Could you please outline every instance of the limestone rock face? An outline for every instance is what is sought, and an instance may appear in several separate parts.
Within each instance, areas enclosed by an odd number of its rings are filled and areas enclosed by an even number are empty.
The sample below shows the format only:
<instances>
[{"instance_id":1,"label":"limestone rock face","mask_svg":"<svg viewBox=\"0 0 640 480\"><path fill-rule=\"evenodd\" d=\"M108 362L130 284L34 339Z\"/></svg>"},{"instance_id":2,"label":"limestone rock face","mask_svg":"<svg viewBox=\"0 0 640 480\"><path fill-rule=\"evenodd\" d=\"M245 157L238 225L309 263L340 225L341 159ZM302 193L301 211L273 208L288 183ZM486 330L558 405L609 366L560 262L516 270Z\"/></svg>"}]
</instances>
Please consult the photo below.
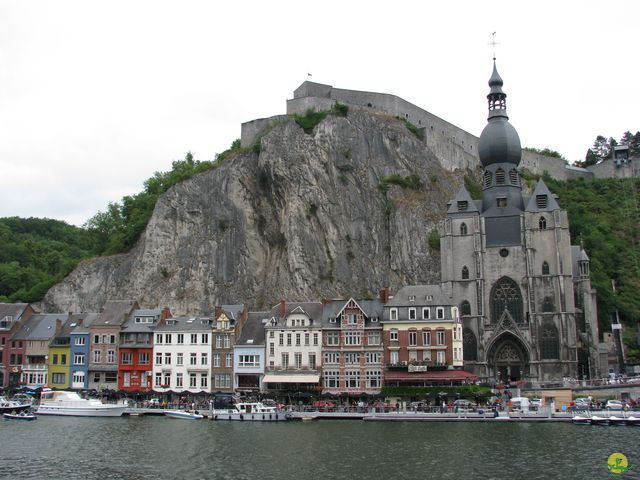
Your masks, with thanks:
<instances>
[{"instance_id":1,"label":"limestone rock face","mask_svg":"<svg viewBox=\"0 0 640 480\"><path fill-rule=\"evenodd\" d=\"M445 171L433 153L398 120L351 107L346 117L329 115L308 134L293 120L282 120L261 138L260 153L244 150L228 158L223 165L173 187L160 198L148 226L135 247L129 253L84 261L65 280L48 291L42 306L47 311L96 311L109 299L132 298L143 307L169 306L175 314L211 314L215 304L248 302L252 310L272 305L281 298L298 301L351 295L374 297L379 289L389 285L393 292L403 285L436 282L440 280L438 252L431 252L426 239L446 212L446 202L454 196L462 175ZM402 176L419 175L421 188L411 189L388 183L388 191L381 187L384 178L394 174Z\"/></svg>"}]
</instances>

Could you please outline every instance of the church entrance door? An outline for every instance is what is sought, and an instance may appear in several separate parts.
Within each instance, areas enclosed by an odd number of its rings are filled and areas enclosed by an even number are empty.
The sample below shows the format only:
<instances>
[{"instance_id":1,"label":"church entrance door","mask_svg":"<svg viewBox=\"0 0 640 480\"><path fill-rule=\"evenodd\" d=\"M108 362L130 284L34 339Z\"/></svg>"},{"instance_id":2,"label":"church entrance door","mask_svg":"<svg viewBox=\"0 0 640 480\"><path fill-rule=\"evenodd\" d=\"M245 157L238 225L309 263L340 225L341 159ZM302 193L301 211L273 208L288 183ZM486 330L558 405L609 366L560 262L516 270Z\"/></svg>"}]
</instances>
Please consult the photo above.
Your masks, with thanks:
<instances>
[{"instance_id":1,"label":"church entrance door","mask_svg":"<svg viewBox=\"0 0 640 480\"><path fill-rule=\"evenodd\" d=\"M527 369L526 352L517 339L507 337L497 342L492 349L493 354L490 358L490 362L495 376L495 380L499 383L509 383L522 380Z\"/></svg>"}]
</instances>

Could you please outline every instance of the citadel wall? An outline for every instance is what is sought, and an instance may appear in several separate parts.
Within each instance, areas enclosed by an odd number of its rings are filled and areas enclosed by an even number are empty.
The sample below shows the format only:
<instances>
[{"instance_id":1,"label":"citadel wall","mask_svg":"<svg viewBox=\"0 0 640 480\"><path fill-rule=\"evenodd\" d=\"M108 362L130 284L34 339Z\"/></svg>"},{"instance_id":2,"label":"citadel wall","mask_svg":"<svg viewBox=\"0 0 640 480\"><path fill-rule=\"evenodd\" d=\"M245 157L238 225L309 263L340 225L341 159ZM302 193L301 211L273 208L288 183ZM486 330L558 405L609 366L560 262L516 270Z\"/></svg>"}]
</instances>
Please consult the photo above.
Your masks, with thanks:
<instances>
[{"instance_id":1,"label":"citadel wall","mask_svg":"<svg viewBox=\"0 0 640 480\"><path fill-rule=\"evenodd\" d=\"M318 111L330 109L335 102L366 108L408 121L422 131L425 145L439 158L442 165L446 170L467 169L475 170L480 165L477 151L478 137L401 98L391 94L341 89L328 85L305 81L294 92L294 98L286 101L286 114L242 123L241 147L251 147L273 124L286 120L288 115L298 114L303 115L310 109ZM638 176L640 168L639 158L629 170L614 170L613 166L603 165L609 162L585 169L566 165L564 160L523 150L521 166L533 173L541 175L547 171L552 178L560 180L576 178L601 178L613 176Z\"/></svg>"}]
</instances>

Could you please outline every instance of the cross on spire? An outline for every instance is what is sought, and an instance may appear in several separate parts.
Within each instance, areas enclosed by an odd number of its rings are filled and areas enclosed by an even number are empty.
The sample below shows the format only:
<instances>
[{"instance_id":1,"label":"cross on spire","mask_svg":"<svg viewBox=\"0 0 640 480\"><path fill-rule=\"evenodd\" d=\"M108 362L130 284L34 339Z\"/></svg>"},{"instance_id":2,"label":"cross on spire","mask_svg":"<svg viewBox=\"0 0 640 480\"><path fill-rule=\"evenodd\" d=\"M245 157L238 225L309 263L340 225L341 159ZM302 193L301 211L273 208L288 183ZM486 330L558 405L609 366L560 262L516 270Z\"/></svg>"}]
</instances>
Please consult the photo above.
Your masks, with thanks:
<instances>
[{"instance_id":1,"label":"cross on spire","mask_svg":"<svg viewBox=\"0 0 640 480\"><path fill-rule=\"evenodd\" d=\"M496 42L495 37L497 32L492 32L491 36L492 36L491 42L489 43L492 47L493 54L493 58L494 62L496 60L496 56L495 49L496 45L500 43Z\"/></svg>"}]
</instances>

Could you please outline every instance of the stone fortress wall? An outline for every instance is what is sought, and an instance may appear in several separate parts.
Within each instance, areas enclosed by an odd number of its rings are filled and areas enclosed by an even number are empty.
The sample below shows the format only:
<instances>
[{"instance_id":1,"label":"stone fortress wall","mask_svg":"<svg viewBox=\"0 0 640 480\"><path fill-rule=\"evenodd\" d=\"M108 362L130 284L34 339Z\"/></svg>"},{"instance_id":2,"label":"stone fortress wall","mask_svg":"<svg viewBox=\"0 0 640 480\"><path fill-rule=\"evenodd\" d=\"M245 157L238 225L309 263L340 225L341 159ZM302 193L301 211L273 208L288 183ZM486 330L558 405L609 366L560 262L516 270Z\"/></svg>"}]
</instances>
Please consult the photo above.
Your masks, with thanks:
<instances>
[{"instance_id":1,"label":"stone fortress wall","mask_svg":"<svg viewBox=\"0 0 640 480\"><path fill-rule=\"evenodd\" d=\"M289 115L297 114L304 115L310 108L317 111L328 110L337 102L352 106L367 108L409 121L423 132L425 145L439 158L444 169L452 171L459 169L476 169L480 165L477 148L479 138L415 105L397 96L390 94L340 89L328 85L305 81L294 92L294 98L287 100L286 114L252 121L241 124L241 147L249 148L272 126L287 119ZM560 158L546 156L523 150L521 165L532 173L542 175L545 171L553 178L560 180L576 178L602 178L636 176L640 174L640 159L634 159L622 168L613 165L614 162L606 162L584 169L568 165Z\"/></svg>"}]
</instances>

